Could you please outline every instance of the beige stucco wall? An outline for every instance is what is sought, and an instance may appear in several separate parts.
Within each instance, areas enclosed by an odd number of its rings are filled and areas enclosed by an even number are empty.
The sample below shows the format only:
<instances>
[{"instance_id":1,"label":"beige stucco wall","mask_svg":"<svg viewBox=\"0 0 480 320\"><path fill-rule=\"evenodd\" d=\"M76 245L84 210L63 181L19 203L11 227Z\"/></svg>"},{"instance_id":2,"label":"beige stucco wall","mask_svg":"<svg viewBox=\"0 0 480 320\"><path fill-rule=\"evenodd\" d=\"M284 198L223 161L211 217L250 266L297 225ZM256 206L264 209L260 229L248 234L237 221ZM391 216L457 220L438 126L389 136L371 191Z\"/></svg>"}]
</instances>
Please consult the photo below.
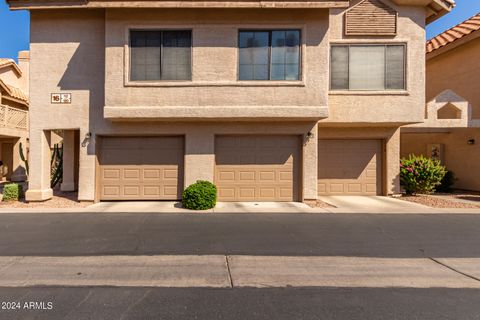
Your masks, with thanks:
<instances>
[{"instance_id":1,"label":"beige stucco wall","mask_svg":"<svg viewBox=\"0 0 480 320\"><path fill-rule=\"evenodd\" d=\"M215 160L214 153L215 135L236 134L250 135L259 134L273 134L302 136L311 131L316 134L316 122L285 122L280 126L275 123L269 122L245 123L211 123L207 122L195 123L186 122L172 123L147 123L114 123L110 126L101 128L97 130L95 136L120 135L180 135L185 137L185 168L184 185L187 186L197 180L202 179L213 181ZM316 158L317 144L314 138L302 146L303 164L301 169L303 173L303 180L301 188L304 199L316 199L317 195L316 185L317 181L317 162Z\"/></svg>"},{"instance_id":2,"label":"beige stucco wall","mask_svg":"<svg viewBox=\"0 0 480 320\"><path fill-rule=\"evenodd\" d=\"M466 100L466 104L471 106L472 119L480 119L480 96L478 84L480 80L480 64L478 63L480 54L480 37L462 44L463 39L458 42L427 55L426 70L426 100L430 101L446 90L451 93L452 98L441 96L437 98L439 106L450 101L455 104L457 95ZM445 125L444 129L417 129L416 133L406 133L414 129L403 129L401 141L401 156L407 156L411 154L426 154L428 144L444 144L444 163L448 170L453 171L457 179L454 187L469 190L480 190L480 150L479 146L480 138L480 129L476 127L468 128L455 128ZM468 139L475 139L476 143L472 145L467 144ZM468 120L468 114L463 114L464 119ZM457 107L461 107L463 102L459 102ZM466 120L463 127L470 124ZM442 120L436 121L439 125ZM443 120L444 122L448 121L453 122L452 120Z\"/></svg>"},{"instance_id":3,"label":"beige stucco wall","mask_svg":"<svg viewBox=\"0 0 480 320\"><path fill-rule=\"evenodd\" d=\"M480 53L480 37L467 43L427 60L427 69L426 73L427 77L426 92L427 101L429 101L445 90L450 89L471 103L472 107L472 118L480 119L480 94L478 85L480 82L480 65L479 61Z\"/></svg>"},{"instance_id":4,"label":"beige stucco wall","mask_svg":"<svg viewBox=\"0 0 480 320\"><path fill-rule=\"evenodd\" d=\"M410 154L421 154L426 155L428 144L444 144L444 164L448 170L453 171L458 180L456 182L454 186L457 188L469 190L480 190L480 130L477 128L465 128L461 129L453 129L449 132L423 133L401 133L401 156L406 157ZM466 144L469 139L475 139L475 145Z\"/></svg>"},{"instance_id":5,"label":"beige stucco wall","mask_svg":"<svg viewBox=\"0 0 480 320\"><path fill-rule=\"evenodd\" d=\"M367 126L371 123L392 123L403 124L423 121L425 99L424 95L425 79L425 63L423 57L425 53L425 10L421 7L411 7L397 6L389 1L383 1L398 12L398 31L397 36L376 36L372 37L364 36L345 36L343 30L345 9L330 9L330 21L329 42L341 44L346 43L407 43L407 90L403 92L342 92L330 91L329 100L329 118L321 121L331 123L341 123L356 122L363 123ZM352 1L352 6L360 1Z\"/></svg>"},{"instance_id":6,"label":"beige stucco wall","mask_svg":"<svg viewBox=\"0 0 480 320\"><path fill-rule=\"evenodd\" d=\"M234 106L286 106L292 107L327 106L328 65L327 59L328 45L326 34L328 29L328 10L206 10L171 9L157 10L129 10L108 9L106 16L106 66L105 105L110 106L186 106L190 107L213 106L223 107ZM192 81L153 83L149 86L124 85L128 80L126 73L128 66L128 28L169 28L192 29ZM295 28L302 29L303 73L301 81L237 81L238 57L238 30L244 28Z\"/></svg>"},{"instance_id":7,"label":"beige stucco wall","mask_svg":"<svg viewBox=\"0 0 480 320\"><path fill-rule=\"evenodd\" d=\"M423 72L416 76L409 75L409 91L402 96L379 95L328 95L329 39L340 39L340 12L329 14L333 24L328 37L328 11L324 10L234 10L150 10L132 9L33 11L31 15L31 168L29 200L44 200L50 197L48 170L50 136L47 130L58 129L78 129L85 146L80 148L79 200L95 200L96 137L112 135L181 135L185 137L185 186L199 179L213 180L215 135L228 134L277 134L304 135L311 131L315 136L382 139L386 141L385 193L398 193L399 123L417 121L417 114L422 114L423 90L412 85L423 85ZM193 82L187 84L167 83L162 86L151 84L144 87L125 85L124 65L128 55L125 46L128 26L137 27L193 27ZM303 52L303 80L298 82L241 84L236 82L238 28L264 28L287 27L301 28L305 44ZM163 121L111 121L104 118L104 106L125 107L139 106L161 108L167 106L211 107L246 106L282 106L294 108L309 106L325 106L330 103L334 118L321 125L335 125L335 128L323 128L317 133L316 121L246 121L242 122L222 121L167 122ZM423 10L402 8L400 12L400 38L409 44L409 67L421 70L424 62L414 61L413 53L423 51ZM317 139L311 139L303 145L302 192L304 199L315 199L317 195ZM68 105L50 104L50 94L57 93L72 93L72 103ZM92 137L86 141L86 134L91 133Z\"/></svg>"},{"instance_id":8,"label":"beige stucco wall","mask_svg":"<svg viewBox=\"0 0 480 320\"><path fill-rule=\"evenodd\" d=\"M80 129L81 141L87 132L93 131L90 127L90 116L101 117L104 104L104 51L105 46L104 33L104 10L60 11L31 11L30 92L31 107L30 114L30 141L31 169L29 189L26 195L29 200L42 200L51 196L48 168L50 139L49 134L45 134L45 130L56 129ZM95 149L93 143L80 149L79 200L93 200L94 195L95 161ZM72 104L63 105L50 103L51 93L72 93Z\"/></svg>"},{"instance_id":9,"label":"beige stucco wall","mask_svg":"<svg viewBox=\"0 0 480 320\"><path fill-rule=\"evenodd\" d=\"M213 179L214 158L213 154L214 138L215 134L286 134L303 135L315 128L316 122L283 123L281 126L273 122L267 123L166 123L152 122L114 123L103 118L103 66L104 60L102 53L104 46L103 31L103 11L86 11L81 14L77 12L73 15L68 12L55 11L55 12L32 12L31 77L32 120L31 129L31 166L30 189L26 197L31 200L42 200L51 197L48 182L47 166L48 162L47 150L51 139L46 130L57 129L80 129L80 141L84 140L85 134L91 131L92 137L85 147L80 148L79 200L94 200L95 170L95 141L97 136L112 135L185 135L185 186L198 179ZM316 158L310 156L304 163L305 180L304 197L316 198ZM50 96L52 92L72 92L72 105L58 105L50 104ZM308 154L316 151L316 143L304 145L304 152ZM60 32L58 25L63 25Z\"/></svg>"},{"instance_id":10,"label":"beige stucco wall","mask_svg":"<svg viewBox=\"0 0 480 320\"><path fill-rule=\"evenodd\" d=\"M22 73L19 84L19 88L23 90L27 95L28 97L29 91L29 78L30 73L29 66L30 58L29 51L19 51L18 56L18 65Z\"/></svg>"}]
</instances>

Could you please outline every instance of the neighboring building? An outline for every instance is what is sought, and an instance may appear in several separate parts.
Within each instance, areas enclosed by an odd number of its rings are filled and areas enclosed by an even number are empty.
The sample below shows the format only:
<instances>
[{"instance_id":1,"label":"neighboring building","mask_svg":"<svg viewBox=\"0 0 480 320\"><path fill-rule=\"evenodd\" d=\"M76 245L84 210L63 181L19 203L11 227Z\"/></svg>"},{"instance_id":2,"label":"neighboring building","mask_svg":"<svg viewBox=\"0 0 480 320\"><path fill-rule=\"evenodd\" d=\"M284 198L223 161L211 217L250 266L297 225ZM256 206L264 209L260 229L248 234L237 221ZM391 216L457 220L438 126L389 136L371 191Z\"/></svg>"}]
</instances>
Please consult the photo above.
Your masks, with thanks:
<instances>
[{"instance_id":1,"label":"neighboring building","mask_svg":"<svg viewBox=\"0 0 480 320\"><path fill-rule=\"evenodd\" d=\"M0 181L26 181L26 176L25 165L20 157L20 146L22 146L25 157L27 157L28 139L28 111L29 101L28 97L29 79L29 51L20 51L18 58L18 65L13 59L0 58L0 160L4 163L0 167Z\"/></svg>"},{"instance_id":2,"label":"neighboring building","mask_svg":"<svg viewBox=\"0 0 480 320\"><path fill-rule=\"evenodd\" d=\"M42 201L52 197L49 181L49 143L51 130L63 130L64 162L63 190L78 189L79 200L177 200L185 187L199 179L213 181L218 187L220 201L295 201L312 200L326 194L383 195L399 193L400 126L423 121L425 53L425 24L450 10L453 0L375 0L353 1L342 0L286 1L111 1L9 0L12 9L29 9L31 16L31 173L27 201Z\"/></svg>"},{"instance_id":3,"label":"neighboring building","mask_svg":"<svg viewBox=\"0 0 480 320\"><path fill-rule=\"evenodd\" d=\"M412 154L420 154L438 157L457 178L454 187L462 189L480 191L480 45L480 14L477 15L445 32L427 42L426 69L426 95L428 103L426 108L425 123L415 125L402 129L401 142L401 153L403 157Z\"/></svg>"}]
</instances>

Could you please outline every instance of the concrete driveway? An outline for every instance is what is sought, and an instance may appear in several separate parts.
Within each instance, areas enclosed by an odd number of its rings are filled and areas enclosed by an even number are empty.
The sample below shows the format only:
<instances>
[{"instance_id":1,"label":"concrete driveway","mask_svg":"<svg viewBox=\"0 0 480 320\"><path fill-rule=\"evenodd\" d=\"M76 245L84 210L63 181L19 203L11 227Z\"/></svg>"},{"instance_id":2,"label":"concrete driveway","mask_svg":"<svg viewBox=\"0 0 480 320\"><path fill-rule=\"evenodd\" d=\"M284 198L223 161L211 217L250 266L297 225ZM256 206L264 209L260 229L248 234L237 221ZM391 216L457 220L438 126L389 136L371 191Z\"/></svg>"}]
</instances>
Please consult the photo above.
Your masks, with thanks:
<instances>
[{"instance_id":1,"label":"concrete driveway","mask_svg":"<svg viewBox=\"0 0 480 320\"><path fill-rule=\"evenodd\" d=\"M422 205L397 199L388 197L378 196L320 196L320 200L336 207L337 208L328 208L327 211L335 213L435 213L443 210L436 209Z\"/></svg>"},{"instance_id":2,"label":"concrete driveway","mask_svg":"<svg viewBox=\"0 0 480 320\"><path fill-rule=\"evenodd\" d=\"M264 212L273 213L305 213L312 212L312 208L305 204L300 202L218 202L215 208L207 210L197 211L188 210L183 208L180 202L168 201L121 201L115 202L112 201L108 202L99 202L88 207L83 211L90 212L103 212L107 213L111 212L136 213L213 213L260 213ZM315 212L328 212L323 209Z\"/></svg>"},{"instance_id":3,"label":"concrete driveway","mask_svg":"<svg viewBox=\"0 0 480 320\"><path fill-rule=\"evenodd\" d=\"M77 213L300 213L368 213L377 214L381 213L394 214L424 214L435 213L480 214L480 209L449 209L434 208L410 202L388 197L376 196L322 196L318 199L333 206L332 207L314 208L309 207L307 204L299 202L219 202L215 208L202 211L193 211L182 208L181 203L174 201L121 201L101 202L85 207L59 208L38 207L28 208L14 208L4 207L0 208L0 213L56 213L60 212Z\"/></svg>"}]
</instances>

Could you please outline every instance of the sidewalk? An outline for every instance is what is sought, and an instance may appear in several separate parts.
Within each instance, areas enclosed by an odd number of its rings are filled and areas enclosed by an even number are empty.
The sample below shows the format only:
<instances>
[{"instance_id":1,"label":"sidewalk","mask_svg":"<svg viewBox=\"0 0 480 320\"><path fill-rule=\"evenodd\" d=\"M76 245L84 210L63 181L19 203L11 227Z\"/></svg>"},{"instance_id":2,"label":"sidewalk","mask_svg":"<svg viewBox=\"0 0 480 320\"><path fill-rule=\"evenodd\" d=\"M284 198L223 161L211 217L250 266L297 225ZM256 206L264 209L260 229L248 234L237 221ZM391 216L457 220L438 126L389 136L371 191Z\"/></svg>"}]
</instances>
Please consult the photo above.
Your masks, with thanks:
<instances>
[{"instance_id":1,"label":"sidewalk","mask_svg":"<svg viewBox=\"0 0 480 320\"><path fill-rule=\"evenodd\" d=\"M219 202L215 208L207 210L198 211L185 209L181 207L181 203L176 201L136 201L102 202L97 203L84 207L56 208L41 207L29 208L12 208L4 207L0 208L0 213L20 213L24 212L29 213L193 213L197 214L212 213L322 213L360 213L383 214L444 214L448 213L457 214L480 214L480 209L472 209L432 208L424 205L392 198L388 197L374 196L320 196L320 200L333 206L326 208L312 208L305 203L297 202Z\"/></svg>"},{"instance_id":2,"label":"sidewalk","mask_svg":"<svg viewBox=\"0 0 480 320\"><path fill-rule=\"evenodd\" d=\"M392 287L415 288L473 288L480 289L480 258L448 259L410 258L324 257L261 256L187 255L158 255L156 256L89 256L67 257L0 257L0 266L2 273L0 280L0 287L63 286L173 287L214 287L218 288L247 287L335 287L388 288Z\"/></svg>"}]
</instances>

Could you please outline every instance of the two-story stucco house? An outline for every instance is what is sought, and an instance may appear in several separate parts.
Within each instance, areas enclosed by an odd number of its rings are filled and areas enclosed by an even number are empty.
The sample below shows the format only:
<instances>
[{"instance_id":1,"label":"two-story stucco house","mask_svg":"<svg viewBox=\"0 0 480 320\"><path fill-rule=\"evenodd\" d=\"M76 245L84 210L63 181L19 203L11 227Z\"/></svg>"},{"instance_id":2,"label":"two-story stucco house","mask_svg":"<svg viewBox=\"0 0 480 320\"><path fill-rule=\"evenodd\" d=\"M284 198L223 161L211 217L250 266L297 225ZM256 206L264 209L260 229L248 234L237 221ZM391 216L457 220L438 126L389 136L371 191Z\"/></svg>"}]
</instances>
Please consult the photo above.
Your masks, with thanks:
<instances>
[{"instance_id":1,"label":"two-story stucco house","mask_svg":"<svg viewBox=\"0 0 480 320\"><path fill-rule=\"evenodd\" d=\"M437 36L427 42L426 69L426 96L428 101L425 111L425 123L410 125L402 128L401 141L401 153L403 157L412 154L421 154L438 158L456 177L454 188L480 191L480 93L479 89L480 77L480 13Z\"/></svg>"},{"instance_id":2,"label":"two-story stucco house","mask_svg":"<svg viewBox=\"0 0 480 320\"><path fill-rule=\"evenodd\" d=\"M49 142L51 129L64 129L64 191L78 189L79 200L90 201L115 200L177 200L183 188L199 179L212 181L218 186L219 201L306 201L328 194L383 195L399 193L400 126L423 121L425 98L425 24L452 9L453 0L367 0L261 1L237 0L199 1L37 0L9 0L12 9L29 9L31 13L31 173L27 201L41 201L52 197L49 181Z\"/></svg>"},{"instance_id":3,"label":"two-story stucco house","mask_svg":"<svg viewBox=\"0 0 480 320\"><path fill-rule=\"evenodd\" d=\"M0 58L0 159L1 163L0 168L0 181L26 181L26 171L25 164L20 157L20 147L22 147L25 157L27 157L28 139L28 110L29 104L28 93L29 89L28 85L29 81L29 55L28 51L20 51L18 57L18 65L13 59L5 58Z\"/></svg>"}]
</instances>

